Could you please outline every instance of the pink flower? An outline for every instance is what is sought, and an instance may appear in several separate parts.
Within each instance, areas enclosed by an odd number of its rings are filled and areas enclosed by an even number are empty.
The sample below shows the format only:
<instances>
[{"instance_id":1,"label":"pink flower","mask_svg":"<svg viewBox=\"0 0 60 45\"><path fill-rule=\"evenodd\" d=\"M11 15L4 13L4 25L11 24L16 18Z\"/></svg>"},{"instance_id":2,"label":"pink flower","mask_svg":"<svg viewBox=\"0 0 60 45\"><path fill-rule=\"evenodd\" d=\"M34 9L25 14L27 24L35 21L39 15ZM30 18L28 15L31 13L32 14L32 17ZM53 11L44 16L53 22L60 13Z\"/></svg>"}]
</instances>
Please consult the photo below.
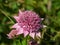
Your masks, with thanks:
<instances>
[{"instance_id":1,"label":"pink flower","mask_svg":"<svg viewBox=\"0 0 60 45\"><path fill-rule=\"evenodd\" d=\"M10 39L16 36L17 32L17 30L13 30L8 34L7 35L9 39Z\"/></svg>"},{"instance_id":2,"label":"pink flower","mask_svg":"<svg viewBox=\"0 0 60 45\"><path fill-rule=\"evenodd\" d=\"M32 11L25 11L23 12L19 11L19 15L18 16L14 16L15 20L16 18L17 23L12 26L13 29L14 27L17 31L16 35L24 34L24 38L25 37L29 34L33 39L35 36L41 37L39 30L42 26L41 23L41 18L38 16L39 15Z\"/></svg>"}]
</instances>

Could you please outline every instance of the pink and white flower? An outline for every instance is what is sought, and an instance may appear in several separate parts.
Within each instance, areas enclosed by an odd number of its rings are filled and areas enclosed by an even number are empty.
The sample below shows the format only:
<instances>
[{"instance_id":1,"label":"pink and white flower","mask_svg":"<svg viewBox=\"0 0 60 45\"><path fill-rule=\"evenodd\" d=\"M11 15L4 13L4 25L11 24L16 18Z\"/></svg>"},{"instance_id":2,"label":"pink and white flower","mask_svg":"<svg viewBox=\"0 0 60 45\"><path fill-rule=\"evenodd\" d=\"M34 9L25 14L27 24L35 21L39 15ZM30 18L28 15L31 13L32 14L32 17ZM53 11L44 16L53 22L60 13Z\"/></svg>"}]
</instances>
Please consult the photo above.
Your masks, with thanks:
<instances>
[{"instance_id":1,"label":"pink and white flower","mask_svg":"<svg viewBox=\"0 0 60 45\"><path fill-rule=\"evenodd\" d=\"M19 12L18 16L14 16L14 17L16 20L16 24L13 25L12 28L15 28L17 32L15 35L17 35L24 34L24 38L25 37L28 35L32 37L33 38L36 36L41 37L40 31L38 30L42 27L41 22L41 18L38 16L39 15L32 11L22 11L24 12L20 11ZM13 31L12 35L14 33ZM9 34L8 33L8 35L9 35Z\"/></svg>"}]
</instances>

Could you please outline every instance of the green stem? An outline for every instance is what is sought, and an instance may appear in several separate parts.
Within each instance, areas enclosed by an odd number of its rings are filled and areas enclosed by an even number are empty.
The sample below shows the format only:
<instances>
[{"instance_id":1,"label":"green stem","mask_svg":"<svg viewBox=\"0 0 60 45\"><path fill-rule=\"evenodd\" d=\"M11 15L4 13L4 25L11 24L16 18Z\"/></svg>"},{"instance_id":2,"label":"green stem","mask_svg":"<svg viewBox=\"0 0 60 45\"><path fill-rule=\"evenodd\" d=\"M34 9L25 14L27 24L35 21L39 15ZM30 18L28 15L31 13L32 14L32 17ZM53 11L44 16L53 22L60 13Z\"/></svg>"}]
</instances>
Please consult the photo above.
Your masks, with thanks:
<instances>
[{"instance_id":1,"label":"green stem","mask_svg":"<svg viewBox=\"0 0 60 45\"><path fill-rule=\"evenodd\" d=\"M14 21L8 16L9 14L8 13L3 11L3 10L0 9L0 11L11 21L14 25Z\"/></svg>"}]
</instances>

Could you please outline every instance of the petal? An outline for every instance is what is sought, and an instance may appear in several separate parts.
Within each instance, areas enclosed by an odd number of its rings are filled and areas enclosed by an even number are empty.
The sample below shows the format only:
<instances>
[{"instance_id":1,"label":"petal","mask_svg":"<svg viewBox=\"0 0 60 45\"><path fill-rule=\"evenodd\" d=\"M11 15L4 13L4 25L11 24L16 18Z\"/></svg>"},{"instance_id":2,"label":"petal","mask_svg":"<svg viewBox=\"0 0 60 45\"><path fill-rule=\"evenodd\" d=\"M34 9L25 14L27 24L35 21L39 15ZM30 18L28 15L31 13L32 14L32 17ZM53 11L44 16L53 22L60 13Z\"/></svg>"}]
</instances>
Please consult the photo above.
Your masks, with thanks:
<instances>
[{"instance_id":1,"label":"petal","mask_svg":"<svg viewBox=\"0 0 60 45\"><path fill-rule=\"evenodd\" d=\"M44 18L41 18L41 20L44 20Z\"/></svg>"},{"instance_id":2,"label":"petal","mask_svg":"<svg viewBox=\"0 0 60 45\"><path fill-rule=\"evenodd\" d=\"M23 28L20 27L20 28L15 29L18 31L16 35L22 34L23 32Z\"/></svg>"},{"instance_id":3,"label":"petal","mask_svg":"<svg viewBox=\"0 0 60 45\"><path fill-rule=\"evenodd\" d=\"M36 37L40 37L41 39L41 33L39 31L37 34L36 32Z\"/></svg>"},{"instance_id":4,"label":"petal","mask_svg":"<svg viewBox=\"0 0 60 45\"><path fill-rule=\"evenodd\" d=\"M14 16L14 18L15 18L18 23L19 21L19 17L18 16Z\"/></svg>"},{"instance_id":5,"label":"petal","mask_svg":"<svg viewBox=\"0 0 60 45\"><path fill-rule=\"evenodd\" d=\"M31 33L29 34L34 40L35 34L35 33Z\"/></svg>"},{"instance_id":6,"label":"petal","mask_svg":"<svg viewBox=\"0 0 60 45\"><path fill-rule=\"evenodd\" d=\"M12 39L13 37L8 34L7 33L8 39Z\"/></svg>"},{"instance_id":7,"label":"petal","mask_svg":"<svg viewBox=\"0 0 60 45\"><path fill-rule=\"evenodd\" d=\"M8 34L7 35L9 39L10 39L14 37L15 37L15 36L17 32L17 30L13 30Z\"/></svg>"},{"instance_id":8,"label":"petal","mask_svg":"<svg viewBox=\"0 0 60 45\"><path fill-rule=\"evenodd\" d=\"M19 23L14 24L11 28L16 28L21 27L17 24Z\"/></svg>"},{"instance_id":9,"label":"petal","mask_svg":"<svg viewBox=\"0 0 60 45\"><path fill-rule=\"evenodd\" d=\"M28 31L24 31L24 37L25 37L30 33Z\"/></svg>"},{"instance_id":10,"label":"petal","mask_svg":"<svg viewBox=\"0 0 60 45\"><path fill-rule=\"evenodd\" d=\"M43 28L46 28L48 26L44 25L43 24Z\"/></svg>"},{"instance_id":11,"label":"petal","mask_svg":"<svg viewBox=\"0 0 60 45\"><path fill-rule=\"evenodd\" d=\"M19 15L23 14L23 13L20 9L19 11Z\"/></svg>"}]
</instances>

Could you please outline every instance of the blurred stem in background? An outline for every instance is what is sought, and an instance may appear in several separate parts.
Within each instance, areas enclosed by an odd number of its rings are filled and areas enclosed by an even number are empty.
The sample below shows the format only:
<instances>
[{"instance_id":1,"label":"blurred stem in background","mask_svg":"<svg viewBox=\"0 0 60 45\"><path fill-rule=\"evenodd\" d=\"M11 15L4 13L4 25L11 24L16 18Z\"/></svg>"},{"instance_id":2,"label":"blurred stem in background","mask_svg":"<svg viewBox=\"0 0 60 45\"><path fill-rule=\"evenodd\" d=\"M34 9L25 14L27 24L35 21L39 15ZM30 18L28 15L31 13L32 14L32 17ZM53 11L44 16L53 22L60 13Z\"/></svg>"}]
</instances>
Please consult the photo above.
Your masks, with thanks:
<instances>
[{"instance_id":1,"label":"blurred stem in background","mask_svg":"<svg viewBox=\"0 0 60 45\"><path fill-rule=\"evenodd\" d=\"M8 16L11 15L6 12L0 9L1 13L3 13L14 25L14 21Z\"/></svg>"}]
</instances>

